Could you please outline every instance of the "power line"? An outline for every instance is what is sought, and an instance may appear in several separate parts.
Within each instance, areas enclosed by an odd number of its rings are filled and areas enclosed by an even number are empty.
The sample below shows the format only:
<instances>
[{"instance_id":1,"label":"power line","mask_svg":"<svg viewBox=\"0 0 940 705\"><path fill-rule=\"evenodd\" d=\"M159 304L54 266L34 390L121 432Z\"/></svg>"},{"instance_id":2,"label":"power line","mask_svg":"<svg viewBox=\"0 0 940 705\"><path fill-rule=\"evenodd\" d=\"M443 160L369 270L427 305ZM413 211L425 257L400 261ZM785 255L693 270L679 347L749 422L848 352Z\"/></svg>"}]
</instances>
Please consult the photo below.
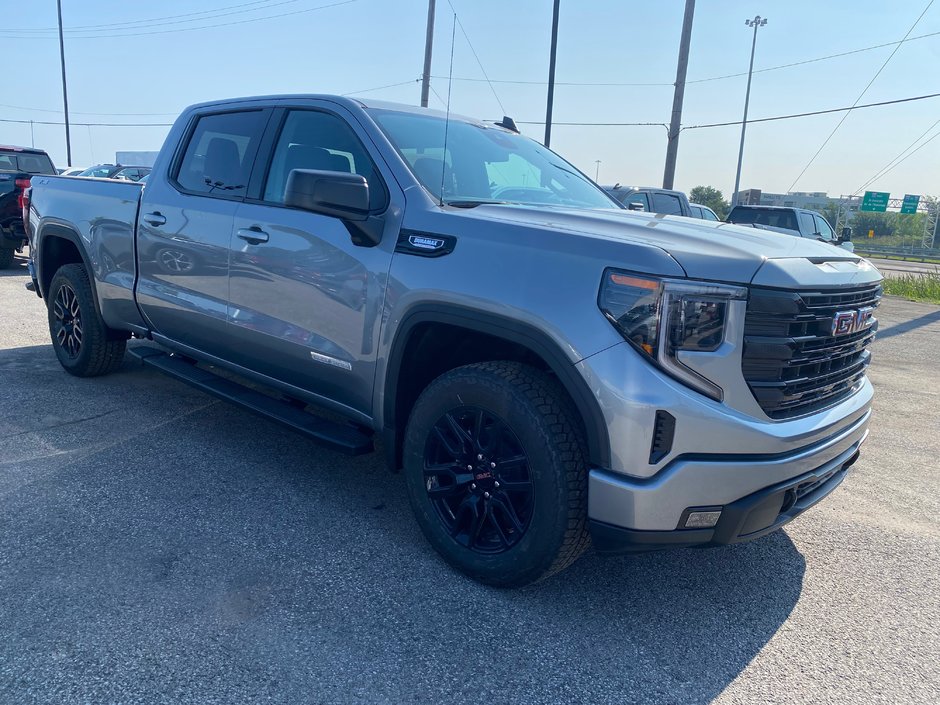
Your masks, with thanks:
<instances>
[{"instance_id":1,"label":"power line","mask_svg":"<svg viewBox=\"0 0 940 705\"><path fill-rule=\"evenodd\" d=\"M454 13L458 25L472 52L483 75L485 80L488 84L498 104L504 115L507 113L501 102L496 92L492 82L489 78L477 53L455 9L451 0L446 0Z\"/></svg>"},{"instance_id":2,"label":"power line","mask_svg":"<svg viewBox=\"0 0 940 705\"><path fill-rule=\"evenodd\" d=\"M70 125L80 126L111 127L170 127L174 123L121 123L99 122L87 123L70 121ZM6 123L23 124L48 125L63 125L66 123L59 121L46 121L32 120L10 119L0 118L0 122Z\"/></svg>"},{"instance_id":3,"label":"power line","mask_svg":"<svg viewBox=\"0 0 940 705\"><path fill-rule=\"evenodd\" d=\"M189 13L161 17L104 24L74 26L63 31L67 33L82 33L100 31L109 31L121 29L135 29L134 25L156 26L181 22L203 21L236 14L257 12L281 5L297 3L301 0L284 0L274 3L269 0L253 0L255 1L246 3ZM13 33L21 33L45 34L57 32L57 27L50 28L9 28L4 30ZM210 15L196 20L183 18L192 18L201 15ZM265 6L246 9L234 9L259 5ZM227 10L234 10L230 12L223 12Z\"/></svg>"},{"instance_id":4,"label":"power line","mask_svg":"<svg viewBox=\"0 0 940 705\"><path fill-rule=\"evenodd\" d=\"M869 82L856 99L852 107L855 107L897 52L907 38L913 31L922 18L930 8L935 0L929 0L926 6L901 40L895 47ZM787 189L788 192L792 190L796 184L814 162L851 113L851 108L843 116L804 167L800 173Z\"/></svg>"},{"instance_id":5,"label":"power line","mask_svg":"<svg viewBox=\"0 0 940 705\"><path fill-rule=\"evenodd\" d=\"M290 12L222 23L213 24L194 27L183 27L174 29L153 31L116 34L92 35L78 35L69 39L91 39L110 38L131 37L193 31L237 25L308 13L354 3L359 0L341 0L328 4ZM22 38L12 35L0 34L4 38Z\"/></svg>"},{"instance_id":6,"label":"power line","mask_svg":"<svg viewBox=\"0 0 940 705\"><path fill-rule=\"evenodd\" d=\"M70 121L70 124L82 126L131 127L168 127L174 123L129 123L99 122L77 123ZM342 94L346 96L350 96L395 87L414 84L418 78L406 81L359 90ZM0 118L0 122L18 124L53 125L63 125L65 122L57 121L13 119L4 119ZM104 113L115 115L165 115L162 113L131 113L127 114L115 113ZM97 115L102 113L79 113ZM47 112L61 112L59 111L43 111Z\"/></svg>"},{"instance_id":7,"label":"power line","mask_svg":"<svg viewBox=\"0 0 940 705\"><path fill-rule=\"evenodd\" d=\"M940 92L866 104L768 117L748 120L748 124L792 119L846 111L856 110L917 101L940 97ZM554 125L579 126L658 126L669 128L665 123L647 122L552 122ZM682 130L700 129L740 125L742 120L684 126ZM529 121L517 120L516 124L531 124L536 125L545 124L541 121Z\"/></svg>"},{"instance_id":8,"label":"power line","mask_svg":"<svg viewBox=\"0 0 940 705\"><path fill-rule=\"evenodd\" d=\"M127 113L105 112L83 112L70 110L70 114L76 114L98 116L126 116L131 117L154 116L173 116L178 115L178 112L158 113ZM46 109L5 104L0 104L0 107L17 110L38 112L62 114L63 110Z\"/></svg>"},{"instance_id":9,"label":"power line","mask_svg":"<svg viewBox=\"0 0 940 705\"><path fill-rule=\"evenodd\" d=\"M871 184L877 179L885 175L914 153L920 149L940 134L940 131L924 143L905 156L905 153L910 150L932 130L940 123L940 119L938 119L920 135L907 147L903 150L870 178L853 192L850 196L854 196Z\"/></svg>"},{"instance_id":10,"label":"power line","mask_svg":"<svg viewBox=\"0 0 940 705\"><path fill-rule=\"evenodd\" d=\"M420 78L406 81L390 84L375 87L341 94L344 96L349 96L371 92L388 88L410 85L420 81Z\"/></svg>"},{"instance_id":11,"label":"power line","mask_svg":"<svg viewBox=\"0 0 940 705\"><path fill-rule=\"evenodd\" d=\"M754 70L754 74L774 71L809 64L856 54L940 35L939 31L911 37L897 41L884 43L838 53L788 63ZM556 81L556 86L597 87L673 87L675 83L659 82L574 82ZM703 83L746 76L748 72L740 72L685 81L689 84ZM493 84L527 85L545 86L548 82L536 80L524 80L490 79ZM485 82L486 79L470 77L453 77L454 81L475 82ZM446 79L446 76L433 76L433 78Z\"/></svg>"}]
</instances>

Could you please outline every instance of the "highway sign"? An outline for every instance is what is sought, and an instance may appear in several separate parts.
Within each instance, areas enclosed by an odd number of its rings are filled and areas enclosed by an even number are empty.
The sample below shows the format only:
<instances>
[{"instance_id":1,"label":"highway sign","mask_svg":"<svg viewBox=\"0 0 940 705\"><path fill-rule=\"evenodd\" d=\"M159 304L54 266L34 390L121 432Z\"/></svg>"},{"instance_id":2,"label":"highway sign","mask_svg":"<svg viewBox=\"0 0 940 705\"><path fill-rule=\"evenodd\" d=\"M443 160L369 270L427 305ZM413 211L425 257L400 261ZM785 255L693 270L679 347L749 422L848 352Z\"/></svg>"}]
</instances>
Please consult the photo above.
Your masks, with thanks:
<instances>
[{"instance_id":1,"label":"highway sign","mask_svg":"<svg viewBox=\"0 0 940 705\"><path fill-rule=\"evenodd\" d=\"M920 195L905 195L901 206L900 213L905 214L915 214L919 203Z\"/></svg>"},{"instance_id":2,"label":"highway sign","mask_svg":"<svg viewBox=\"0 0 940 705\"><path fill-rule=\"evenodd\" d=\"M864 195L862 203L859 210L870 212L885 212L887 208L890 196L890 193L884 192L876 192L866 191Z\"/></svg>"}]
</instances>

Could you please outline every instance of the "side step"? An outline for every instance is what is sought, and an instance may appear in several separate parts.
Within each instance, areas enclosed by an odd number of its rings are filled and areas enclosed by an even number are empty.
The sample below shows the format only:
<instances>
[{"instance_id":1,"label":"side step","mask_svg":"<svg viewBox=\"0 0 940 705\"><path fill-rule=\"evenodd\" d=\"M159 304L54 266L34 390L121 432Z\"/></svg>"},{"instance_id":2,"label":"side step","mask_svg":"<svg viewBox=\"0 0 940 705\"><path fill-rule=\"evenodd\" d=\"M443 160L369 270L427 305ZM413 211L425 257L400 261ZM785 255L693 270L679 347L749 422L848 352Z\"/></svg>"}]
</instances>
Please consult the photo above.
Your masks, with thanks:
<instances>
[{"instance_id":1,"label":"side step","mask_svg":"<svg viewBox=\"0 0 940 705\"><path fill-rule=\"evenodd\" d=\"M140 346L128 348L127 352L142 362L198 389L272 420L281 423L331 449L349 455L361 455L374 451L373 442L370 436L351 427L312 415L286 401L275 399L236 382L222 377L153 347Z\"/></svg>"}]
</instances>

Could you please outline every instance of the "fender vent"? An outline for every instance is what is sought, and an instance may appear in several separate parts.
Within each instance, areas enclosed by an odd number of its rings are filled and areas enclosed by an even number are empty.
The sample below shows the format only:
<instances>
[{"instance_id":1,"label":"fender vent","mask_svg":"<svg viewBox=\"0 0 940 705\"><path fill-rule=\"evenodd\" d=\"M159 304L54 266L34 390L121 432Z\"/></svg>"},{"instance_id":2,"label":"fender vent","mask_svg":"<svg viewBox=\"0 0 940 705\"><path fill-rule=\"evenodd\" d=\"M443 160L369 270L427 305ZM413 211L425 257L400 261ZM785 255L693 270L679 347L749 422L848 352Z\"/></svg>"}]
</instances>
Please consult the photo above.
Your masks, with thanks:
<instances>
[{"instance_id":1,"label":"fender vent","mask_svg":"<svg viewBox=\"0 0 940 705\"><path fill-rule=\"evenodd\" d=\"M671 452L675 430L675 418L667 412L659 409L656 413L654 427L649 463L653 465L659 462Z\"/></svg>"}]
</instances>

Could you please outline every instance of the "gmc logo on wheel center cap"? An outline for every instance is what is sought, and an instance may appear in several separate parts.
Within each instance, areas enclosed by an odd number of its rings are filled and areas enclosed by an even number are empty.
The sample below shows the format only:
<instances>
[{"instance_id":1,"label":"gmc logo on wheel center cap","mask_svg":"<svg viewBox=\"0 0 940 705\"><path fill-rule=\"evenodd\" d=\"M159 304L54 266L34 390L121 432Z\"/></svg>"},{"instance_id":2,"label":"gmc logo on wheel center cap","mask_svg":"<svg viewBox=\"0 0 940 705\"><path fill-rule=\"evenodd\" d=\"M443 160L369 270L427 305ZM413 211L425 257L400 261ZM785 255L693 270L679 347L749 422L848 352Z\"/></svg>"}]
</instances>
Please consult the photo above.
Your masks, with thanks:
<instances>
[{"instance_id":1,"label":"gmc logo on wheel center cap","mask_svg":"<svg viewBox=\"0 0 940 705\"><path fill-rule=\"evenodd\" d=\"M831 336L840 336L860 331L871 327L875 321L874 315L875 307L864 307L859 309L850 311L844 311L835 313L832 320Z\"/></svg>"}]
</instances>

